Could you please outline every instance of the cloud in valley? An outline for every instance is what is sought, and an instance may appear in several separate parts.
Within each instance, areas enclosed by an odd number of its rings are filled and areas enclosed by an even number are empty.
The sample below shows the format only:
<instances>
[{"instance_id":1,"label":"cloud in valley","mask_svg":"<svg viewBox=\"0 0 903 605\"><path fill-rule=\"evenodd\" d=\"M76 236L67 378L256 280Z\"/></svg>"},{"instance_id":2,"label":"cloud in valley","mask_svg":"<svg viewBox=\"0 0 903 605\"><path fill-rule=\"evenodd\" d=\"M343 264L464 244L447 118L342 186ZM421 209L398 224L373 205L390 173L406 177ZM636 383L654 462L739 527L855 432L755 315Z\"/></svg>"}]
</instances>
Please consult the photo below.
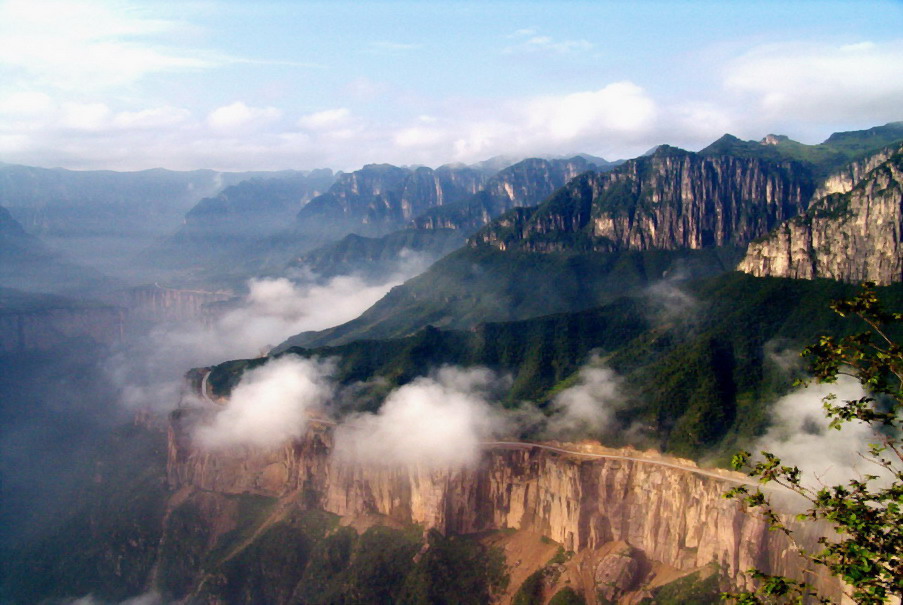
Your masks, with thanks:
<instances>
[{"instance_id":1,"label":"cloud in valley","mask_svg":"<svg viewBox=\"0 0 903 605\"><path fill-rule=\"evenodd\" d=\"M409 275L400 273L383 283L371 284L356 276L338 276L323 282L310 275L303 275L294 280L286 278L253 279L248 282L248 293L235 305L206 322L200 320L160 324L147 337L115 353L107 364L108 372L114 381L121 386L121 401L128 409L171 409L182 395L182 375L190 368L215 364L230 359L256 357L269 348L302 331L324 329L353 319L378 300L393 286ZM419 265L414 261L403 269L415 271Z\"/></svg>"},{"instance_id":2,"label":"cloud in valley","mask_svg":"<svg viewBox=\"0 0 903 605\"><path fill-rule=\"evenodd\" d=\"M479 460L480 442L491 437L503 424L489 403L490 392L498 385L498 378L487 369L463 369L444 367L428 377L422 377L393 391L376 414L359 414L344 421L336 430L336 456L345 461L390 466L417 466L427 469L471 466Z\"/></svg>"},{"instance_id":3,"label":"cloud in valley","mask_svg":"<svg viewBox=\"0 0 903 605\"><path fill-rule=\"evenodd\" d=\"M799 389L778 400L773 407L774 424L756 444L754 451L769 451L781 458L784 464L798 466L805 474L805 479L812 485L845 483L866 473L877 474L878 467L862 459L859 454L866 451L869 443L880 442L867 424L856 422L846 423L840 431L829 429L823 406L823 398L832 393L837 395L837 403L861 398L864 394L860 384L851 377L841 376L835 384L813 384L806 388Z\"/></svg>"},{"instance_id":4,"label":"cloud in valley","mask_svg":"<svg viewBox=\"0 0 903 605\"><path fill-rule=\"evenodd\" d=\"M648 303L651 314L651 319L659 323L670 324L676 323L691 326L697 318L699 307L699 301L682 287L682 282L686 282L688 275L683 270L677 270L645 289L644 294Z\"/></svg>"},{"instance_id":5,"label":"cloud in valley","mask_svg":"<svg viewBox=\"0 0 903 605\"><path fill-rule=\"evenodd\" d=\"M166 605L161 595L155 592L150 592L121 601L116 605ZM91 595L68 601L63 601L62 605L112 605L110 602L97 599L92 595Z\"/></svg>"},{"instance_id":6,"label":"cloud in valley","mask_svg":"<svg viewBox=\"0 0 903 605\"><path fill-rule=\"evenodd\" d=\"M609 368L602 366L596 358L580 370L576 384L562 391L556 395L551 404L552 414L549 418L546 433L553 437L568 438L578 438L596 434L611 427L614 420L614 412L624 403L618 375Z\"/></svg>"},{"instance_id":7,"label":"cloud in valley","mask_svg":"<svg viewBox=\"0 0 903 605\"><path fill-rule=\"evenodd\" d=\"M246 372L232 393L225 408L217 412L210 424L199 426L195 433L196 442L209 450L241 446L272 448L304 435L310 412L321 410L334 393L334 385L330 377L334 367L328 362L284 356L267 361L264 365Z\"/></svg>"}]
</instances>

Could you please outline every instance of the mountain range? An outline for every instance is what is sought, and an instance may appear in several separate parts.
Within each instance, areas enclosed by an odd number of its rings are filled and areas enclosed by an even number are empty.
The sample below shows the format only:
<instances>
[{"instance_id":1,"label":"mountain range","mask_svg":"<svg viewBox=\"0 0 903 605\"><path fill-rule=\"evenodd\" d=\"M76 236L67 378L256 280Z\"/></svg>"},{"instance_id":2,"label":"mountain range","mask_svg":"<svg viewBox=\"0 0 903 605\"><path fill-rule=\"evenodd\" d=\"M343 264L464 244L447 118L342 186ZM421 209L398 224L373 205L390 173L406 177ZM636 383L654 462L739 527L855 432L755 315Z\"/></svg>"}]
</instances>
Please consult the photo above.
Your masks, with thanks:
<instances>
[{"instance_id":1,"label":"mountain range","mask_svg":"<svg viewBox=\"0 0 903 605\"><path fill-rule=\"evenodd\" d=\"M862 279L879 283L878 295L890 309L903 307L903 122L834 136L819 145L804 145L776 135L748 142L727 135L697 153L662 145L646 155L615 164L597 158L529 159L511 164L404 168L374 163L350 174L319 171L244 180L198 201L179 232L160 242L144 256L190 283L235 283L241 276L312 273L323 279L355 273L377 281L397 270L402 255L417 254L435 262L349 322L291 336L264 357L231 360L188 371L182 403L162 422L145 417L111 435L85 464L86 484L65 515L42 527L40 538L6 546L2 599L23 603L92 592L100 598L122 599L153 589L170 601L244 603L469 602L540 603L716 603L719 590L752 586L745 569L761 565L779 573L808 574L777 536L720 495L744 478L696 464L724 465L736 449L754 444L777 422L773 403L789 393L805 368L789 356L821 336L854 334L860 327L838 319L828 304L853 294ZM488 414L521 419L484 449L478 465L456 470L382 466L335 457L343 428L399 404L401 389L427 388L437 398L454 389L441 370L486 372L495 378ZM286 361L327 364L337 393L321 423L311 422L303 434L277 446L204 449L194 432L240 391L251 370ZM587 376L608 377L596 390L612 389L605 422L557 433L550 428L561 412L563 396L593 384ZM9 215L0 214L0 248L38 259L43 248ZM812 575L827 594L840 594L836 581Z\"/></svg>"}]
</instances>

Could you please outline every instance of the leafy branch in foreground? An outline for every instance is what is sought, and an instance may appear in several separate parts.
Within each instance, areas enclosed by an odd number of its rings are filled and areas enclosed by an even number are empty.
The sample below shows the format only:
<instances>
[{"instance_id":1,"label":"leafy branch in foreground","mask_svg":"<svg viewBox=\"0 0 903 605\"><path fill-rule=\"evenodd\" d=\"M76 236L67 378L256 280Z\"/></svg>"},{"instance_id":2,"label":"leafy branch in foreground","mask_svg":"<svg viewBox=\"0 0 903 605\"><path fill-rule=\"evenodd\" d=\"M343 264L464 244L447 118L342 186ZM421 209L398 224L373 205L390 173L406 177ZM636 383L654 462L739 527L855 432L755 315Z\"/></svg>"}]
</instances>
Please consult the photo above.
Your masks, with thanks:
<instances>
[{"instance_id":1,"label":"leafy branch in foreground","mask_svg":"<svg viewBox=\"0 0 903 605\"><path fill-rule=\"evenodd\" d=\"M817 382L834 383L841 374L857 378L869 396L839 403L832 394L823 401L830 428L838 430L847 423L863 422L873 430L876 442L859 455L875 467L874 473L850 479L846 484L816 488L805 483L799 467L785 465L772 453L762 451L762 459L753 461L750 452L739 452L731 462L736 470L744 470L762 484L777 484L808 500L808 510L796 517L799 522L825 520L838 535L819 539L820 550L811 553L795 542L791 530L760 488L739 487L729 491L725 497L739 499L762 514L773 530L785 533L805 559L823 567L844 582L847 593L857 603L870 605L887 603L892 597L903 597L903 445L900 438L903 427L903 347L896 341L903 323L903 314L883 310L872 283L866 283L859 294L852 299L833 303L830 307L843 317L857 316L867 324L867 330L841 339L825 336L805 349L801 355L809 359L811 373ZM723 596L741 604L830 602L807 583L750 569L759 586L755 592L730 593Z\"/></svg>"}]
</instances>

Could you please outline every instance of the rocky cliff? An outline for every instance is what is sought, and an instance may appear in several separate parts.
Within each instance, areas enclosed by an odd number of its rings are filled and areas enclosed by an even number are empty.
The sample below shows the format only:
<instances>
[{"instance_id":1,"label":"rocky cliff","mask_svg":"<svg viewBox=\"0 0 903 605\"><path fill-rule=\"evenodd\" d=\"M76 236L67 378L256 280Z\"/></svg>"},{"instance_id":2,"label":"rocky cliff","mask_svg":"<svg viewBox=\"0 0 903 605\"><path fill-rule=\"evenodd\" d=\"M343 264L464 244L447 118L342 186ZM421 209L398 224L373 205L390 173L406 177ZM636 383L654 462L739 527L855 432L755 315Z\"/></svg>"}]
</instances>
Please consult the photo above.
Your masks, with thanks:
<instances>
[{"instance_id":1,"label":"rocky cliff","mask_svg":"<svg viewBox=\"0 0 903 605\"><path fill-rule=\"evenodd\" d=\"M334 182L334 175L330 169L321 169L305 173L296 173L275 178L254 178L229 187L215 196L202 199L185 215L184 237L202 237L208 233L220 238L233 236L259 236L289 226L299 210L311 200L326 191Z\"/></svg>"},{"instance_id":2,"label":"rocky cliff","mask_svg":"<svg viewBox=\"0 0 903 605\"><path fill-rule=\"evenodd\" d=\"M135 320L152 321L195 320L202 319L206 311L206 305L231 299L233 295L227 292L215 292L199 290L169 288L156 284L132 288L119 293L116 301L129 309L130 318Z\"/></svg>"},{"instance_id":3,"label":"rocky cliff","mask_svg":"<svg viewBox=\"0 0 903 605\"><path fill-rule=\"evenodd\" d=\"M126 313L124 309L111 306L83 306L75 305L44 308L28 310L13 310L0 308L0 352L13 353L30 350L50 350L73 340L87 338L102 344L114 344L122 339Z\"/></svg>"},{"instance_id":4,"label":"rocky cliff","mask_svg":"<svg viewBox=\"0 0 903 605\"><path fill-rule=\"evenodd\" d=\"M482 191L468 199L423 213L414 220L415 227L430 229L448 228L471 232L487 224L494 218L511 209L537 204L578 175L589 170L606 168L612 165L603 160L600 166L581 156L568 159L527 159L502 170L488 181Z\"/></svg>"},{"instance_id":5,"label":"rocky cliff","mask_svg":"<svg viewBox=\"0 0 903 605\"><path fill-rule=\"evenodd\" d=\"M506 214L473 238L472 245L489 245L502 249L516 249L543 252L577 248L596 251L697 249L720 246L739 246L765 234L783 221L805 210L815 188L810 170L801 163L732 156L705 156L661 145L653 155L629 161L608 173L586 173L539 206Z\"/></svg>"},{"instance_id":6,"label":"rocky cliff","mask_svg":"<svg viewBox=\"0 0 903 605\"><path fill-rule=\"evenodd\" d=\"M903 230L903 147L899 146L884 151L835 173L818 189L818 198L805 214L785 222L766 237L750 245L746 256L737 268L753 275L810 279L821 277L850 282L871 281L884 285L903 280L903 246L900 241Z\"/></svg>"},{"instance_id":7,"label":"rocky cliff","mask_svg":"<svg viewBox=\"0 0 903 605\"><path fill-rule=\"evenodd\" d=\"M329 229L346 233L350 230L367 235L378 235L403 227L407 222L429 209L465 199L480 190L486 181L485 173L465 166L444 166L434 170L423 166L415 169L402 168L386 164L379 165L373 164L354 172L338 175L335 184L325 193L315 198L298 213L296 226L301 231Z\"/></svg>"},{"instance_id":8,"label":"rocky cliff","mask_svg":"<svg viewBox=\"0 0 903 605\"><path fill-rule=\"evenodd\" d=\"M488 446L478 467L460 470L397 469L343 462L331 456L332 440L328 429L312 429L304 439L269 452L240 451L216 455L194 450L184 426L191 415L180 413L170 430L168 474L171 487L179 489L183 500L191 493L250 494L275 497L333 513L349 519L378 516L391 523L416 524L448 534L516 530L543 535L578 553L604 551L617 542L627 544L643 561L655 561L685 573L716 562L723 576L734 586L750 585L743 572L753 566L791 575L801 573L800 562L776 532L769 532L764 522L722 496L741 477L726 472L709 475L696 472L692 462L659 458L628 451L636 459L624 459L625 451L605 450L594 445L570 446L588 453L607 452L612 458L568 454L533 446ZM631 579L615 587L618 594L635 589L639 577L630 573Z\"/></svg>"}]
</instances>

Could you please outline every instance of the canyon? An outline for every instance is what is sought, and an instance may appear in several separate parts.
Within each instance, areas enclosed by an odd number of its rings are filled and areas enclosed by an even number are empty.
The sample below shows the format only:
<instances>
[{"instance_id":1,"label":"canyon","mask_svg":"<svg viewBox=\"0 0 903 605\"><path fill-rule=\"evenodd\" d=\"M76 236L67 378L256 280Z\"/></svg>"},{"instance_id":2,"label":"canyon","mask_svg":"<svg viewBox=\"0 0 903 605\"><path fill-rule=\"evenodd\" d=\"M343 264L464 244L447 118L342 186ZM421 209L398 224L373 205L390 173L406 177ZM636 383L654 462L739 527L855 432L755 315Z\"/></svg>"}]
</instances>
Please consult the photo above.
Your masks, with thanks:
<instances>
[{"instance_id":1,"label":"canyon","mask_svg":"<svg viewBox=\"0 0 903 605\"><path fill-rule=\"evenodd\" d=\"M664 581L714 569L723 587L752 588L752 581L744 572L753 567L792 576L804 573L805 566L782 534L770 531L764 520L723 495L729 487L747 482L743 475L726 471L701 471L693 462L630 449L611 450L592 443L568 444L486 443L478 466L460 469L413 467L393 468L334 457L331 426L312 422L304 438L267 451L250 449L208 452L192 446L190 428L203 412L183 409L174 414L169 430L167 474L175 505L194 501L203 511L210 541L237 522L227 505L229 496L250 495L279 499L272 521L292 507L322 510L340 516L343 524L414 526L448 535L515 532L519 536L542 536L572 553L570 561L561 563L556 575L579 587L588 603L617 602L638 602ZM542 562L524 563L521 553L506 560L510 573L521 578L542 568ZM817 584L824 594L839 597L839 586L829 578L819 577ZM512 586L500 602L508 602L519 586ZM518 540L495 537L504 547ZM812 533L796 537L812 541Z\"/></svg>"}]
</instances>

